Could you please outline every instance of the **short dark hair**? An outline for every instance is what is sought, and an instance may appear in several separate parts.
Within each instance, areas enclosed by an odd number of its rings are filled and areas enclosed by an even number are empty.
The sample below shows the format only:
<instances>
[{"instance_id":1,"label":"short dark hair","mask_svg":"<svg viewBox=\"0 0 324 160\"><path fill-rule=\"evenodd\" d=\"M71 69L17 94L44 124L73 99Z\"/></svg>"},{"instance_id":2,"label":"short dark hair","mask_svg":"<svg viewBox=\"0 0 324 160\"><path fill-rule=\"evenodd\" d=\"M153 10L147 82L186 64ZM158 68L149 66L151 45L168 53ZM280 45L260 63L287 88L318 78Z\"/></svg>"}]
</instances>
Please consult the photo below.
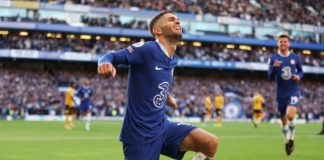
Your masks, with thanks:
<instances>
[{"instance_id":1,"label":"short dark hair","mask_svg":"<svg viewBox=\"0 0 324 160\"><path fill-rule=\"evenodd\" d=\"M158 14L153 17L149 24L149 28L151 33L154 38L155 36L153 33L153 28L156 22L164 15L168 13L171 13L175 15L175 12L168 10L164 10L158 13Z\"/></svg>"},{"instance_id":2,"label":"short dark hair","mask_svg":"<svg viewBox=\"0 0 324 160\"><path fill-rule=\"evenodd\" d=\"M288 38L289 41L290 39L290 38L288 34L279 34L278 37L278 39L283 38Z\"/></svg>"}]
</instances>

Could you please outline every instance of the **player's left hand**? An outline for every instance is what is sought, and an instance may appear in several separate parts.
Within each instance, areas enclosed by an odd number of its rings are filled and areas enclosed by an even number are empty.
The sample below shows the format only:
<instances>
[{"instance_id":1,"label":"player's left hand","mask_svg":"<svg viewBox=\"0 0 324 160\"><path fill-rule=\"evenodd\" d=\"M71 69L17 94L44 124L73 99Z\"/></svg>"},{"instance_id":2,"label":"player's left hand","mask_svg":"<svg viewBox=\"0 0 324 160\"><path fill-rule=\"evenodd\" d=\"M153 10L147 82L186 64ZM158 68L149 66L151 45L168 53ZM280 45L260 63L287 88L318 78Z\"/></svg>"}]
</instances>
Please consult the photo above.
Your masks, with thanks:
<instances>
[{"instance_id":1,"label":"player's left hand","mask_svg":"<svg viewBox=\"0 0 324 160\"><path fill-rule=\"evenodd\" d=\"M297 81L301 80L300 79L300 77L298 75L294 74L292 78L292 80Z\"/></svg>"},{"instance_id":2,"label":"player's left hand","mask_svg":"<svg viewBox=\"0 0 324 160\"><path fill-rule=\"evenodd\" d=\"M176 101L177 100L173 97L169 95L167 97L167 105L168 105L174 108L175 109L179 108L178 107Z\"/></svg>"},{"instance_id":3,"label":"player's left hand","mask_svg":"<svg viewBox=\"0 0 324 160\"><path fill-rule=\"evenodd\" d=\"M98 66L97 70L98 74L106 77L110 77L114 78L116 75L116 70L114 66L110 63L106 63L104 64L103 64L99 66Z\"/></svg>"}]
</instances>

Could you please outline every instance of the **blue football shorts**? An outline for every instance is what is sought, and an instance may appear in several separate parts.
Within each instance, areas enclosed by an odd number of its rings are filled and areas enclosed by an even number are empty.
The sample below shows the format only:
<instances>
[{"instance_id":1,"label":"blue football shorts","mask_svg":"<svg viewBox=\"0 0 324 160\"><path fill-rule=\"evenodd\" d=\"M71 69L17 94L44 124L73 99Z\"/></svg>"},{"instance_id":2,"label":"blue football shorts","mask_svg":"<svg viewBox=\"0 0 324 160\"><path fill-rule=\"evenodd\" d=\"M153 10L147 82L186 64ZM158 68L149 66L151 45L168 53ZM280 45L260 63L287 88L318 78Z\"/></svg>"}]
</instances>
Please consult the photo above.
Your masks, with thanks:
<instances>
[{"instance_id":1,"label":"blue football shorts","mask_svg":"<svg viewBox=\"0 0 324 160\"><path fill-rule=\"evenodd\" d=\"M288 97L278 97L277 100L277 106L278 104L277 108L279 113L280 113L280 117L282 117L286 115L286 113L288 106L292 106L298 108L299 108L300 105L299 96L292 96Z\"/></svg>"},{"instance_id":2,"label":"blue football shorts","mask_svg":"<svg viewBox=\"0 0 324 160\"><path fill-rule=\"evenodd\" d=\"M188 134L193 130L197 128L197 127L182 123L167 122L167 125L165 131L164 129L164 134L162 134L161 138L157 138L154 142L147 144L142 144L138 145L123 143L123 148L125 159L126 160L159 160L160 156L160 154L167 156L171 158L179 160L183 158L185 152L180 152L180 147L181 143Z\"/></svg>"}]
</instances>

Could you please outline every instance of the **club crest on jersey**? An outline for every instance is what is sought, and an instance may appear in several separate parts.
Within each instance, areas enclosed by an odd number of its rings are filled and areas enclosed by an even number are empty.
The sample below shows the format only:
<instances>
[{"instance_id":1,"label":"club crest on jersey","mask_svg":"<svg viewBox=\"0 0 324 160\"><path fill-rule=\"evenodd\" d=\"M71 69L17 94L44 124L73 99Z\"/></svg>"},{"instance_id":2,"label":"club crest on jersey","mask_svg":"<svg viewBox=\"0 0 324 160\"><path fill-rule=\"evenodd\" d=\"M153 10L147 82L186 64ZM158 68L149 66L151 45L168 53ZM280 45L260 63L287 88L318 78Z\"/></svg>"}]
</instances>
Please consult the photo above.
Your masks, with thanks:
<instances>
[{"instance_id":1,"label":"club crest on jersey","mask_svg":"<svg viewBox=\"0 0 324 160\"><path fill-rule=\"evenodd\" d=\"M294 59L293 59L289 62L293 65L296 63Z\"/></svg>"}]
</instances>

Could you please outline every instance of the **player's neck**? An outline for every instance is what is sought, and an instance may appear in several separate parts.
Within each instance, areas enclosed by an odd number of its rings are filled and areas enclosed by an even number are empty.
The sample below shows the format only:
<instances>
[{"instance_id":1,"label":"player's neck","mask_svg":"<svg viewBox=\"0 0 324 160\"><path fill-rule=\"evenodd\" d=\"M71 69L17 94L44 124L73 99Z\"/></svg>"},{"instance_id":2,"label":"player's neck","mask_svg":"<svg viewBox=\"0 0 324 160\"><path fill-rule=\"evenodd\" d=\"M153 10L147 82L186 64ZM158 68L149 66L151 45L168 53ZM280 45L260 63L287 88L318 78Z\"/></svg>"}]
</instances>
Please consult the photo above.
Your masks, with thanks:
<instances>
[{"instance_id":1,"label":"player's neck","mask_svg":"<svg viewBox=\"0 0 324 160\"><path fill-rule=\"evenodd\" d=\"M281 51L281 54L285 56L289 55L288 54L288 51Z\"/></svg>"},{"instance_id":2,"label":"player's neck","mask_svg":"<svg viewBox=\"0 0 324 160\"><path fill-rule=\"evenodd\" d=\"M169 57L170 58L174 56L175 52L177 47L178 41L173 41L162 37L158 39L159 43L161 43L166 50Z\"/></svg>"},{"instance_id":3,"label":"player's neck","mask_svg":"<svg viewBox=\"0 0 324 160\"><path fill-rule=\"evenodd\" d=\"M289 52L288 50L279 50L281 55L284 56L288 56Z\"/></svg>"}]
</instances>

